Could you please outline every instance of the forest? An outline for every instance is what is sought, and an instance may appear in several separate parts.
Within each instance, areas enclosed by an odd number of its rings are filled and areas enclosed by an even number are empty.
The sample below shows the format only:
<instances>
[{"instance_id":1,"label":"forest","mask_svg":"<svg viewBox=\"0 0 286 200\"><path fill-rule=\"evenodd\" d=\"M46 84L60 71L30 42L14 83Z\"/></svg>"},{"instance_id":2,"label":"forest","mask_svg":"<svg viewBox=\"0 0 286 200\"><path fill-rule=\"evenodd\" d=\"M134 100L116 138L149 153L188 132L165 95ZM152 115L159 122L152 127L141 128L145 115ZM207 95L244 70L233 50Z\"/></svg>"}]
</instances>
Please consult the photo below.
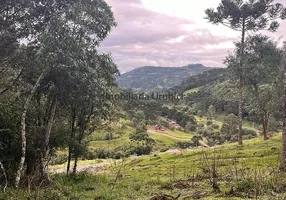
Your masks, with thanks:
<instances>
[{"instance_id":1,"label":"forest","mask_svg":"<svg viewBox=\"0 0 286 200\"><path fill-rule=\"evenodd\" d=\"M200 64L191 64L178 69L172 68L145 67L121 75L112 53L102 53L99 47L118 25L111 8L105 0L51 0L47 1L33 0L0 0L0 199L42 199L46 200L63 199L146 199L150 200L203 199L286 199L286 42L277 41L264 33L271 32L278 32L280 23L286 19L286 6L271 0L224 0L215 8L205 8L205 19L210 24L227 27L239 33L240 37L234 43L234 49L224 60L225 68L208 68ZM157 95L166 95L175 94L182 97L169 99L159 98L105 98L116 96L153 96L155 91Z\"/></svg>"}]
</instances>

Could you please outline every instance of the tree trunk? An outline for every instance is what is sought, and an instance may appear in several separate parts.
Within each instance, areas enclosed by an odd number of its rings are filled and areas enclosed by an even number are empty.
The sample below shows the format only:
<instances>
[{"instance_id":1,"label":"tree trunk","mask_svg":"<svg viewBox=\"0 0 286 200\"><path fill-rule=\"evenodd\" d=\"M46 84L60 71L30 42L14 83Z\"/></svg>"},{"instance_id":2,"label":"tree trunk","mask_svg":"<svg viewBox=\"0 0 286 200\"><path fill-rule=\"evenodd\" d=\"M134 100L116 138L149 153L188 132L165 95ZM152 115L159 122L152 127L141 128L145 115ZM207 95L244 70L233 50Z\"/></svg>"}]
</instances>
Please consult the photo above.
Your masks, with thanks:
<instances>
[{"instance_id":1,"label":"tree trunk","mask_svg":"<svg viewBox=\"0 0 286 200\"><path fill-rule=\"evenodd\" d=\"M264 140L268 140L267 134L268 130L268 124L269 118L268 111L265 111L265 112L262 118L262 132L264 139Z\"/></svg>"},{"instance_id":2,"label":"tree trunk","mask_svg":"<svg viewBox=\"0 0 286 200\"><path fill-rule=\"evenodd\" d=\"M283 118L283 124L282 141L282 150L281 155L280 168L282 171L286 171L286 60L284 57L284 80L283 97L283 104L282 108ZM286 52L286 49L285 50Z\"/></svg>"},{"instance_id":3,"label":"tree trunk","mask_svg":"<svg viewBox=\"0 0 286 200\"><path fill-rule=\"evenodd\" d=\"M21 116L21 157L18 169L16 174L15 183L15 184L16 189L19 185L19 184L25 161L26 153L26 117L29 105L32 99L32 98L36 91L41 81L44 77L46 72L44 70L38 78L29 95L27 98L25 103L23 112Z\"/></svg>"},{"instance_id":4,"label":"tree trunk","mask_svg":"<svg viewBox=\"0 0 286 200\"><path fill-rule=\"evenodd\" d=\"M70 124L71 128L70 130L71 130L70 140L72 141L74 138L75 126L75 122L76 114L74 109L72 109L71 126ZM70 166L72 155L72 148L73 148L71 144L69 144L68 150L69 148L68 154L67 169L67 174L68 174L70 170Z\"/></svg>"},{"instance_id":5,"label":"tree trunk","mask_svg":"<svg viewBox=\"0 0 286 200\"><path fill-rule=\"evenodd\" d=\"M240 67L241 73L239 77L239 108L238 112L239 122L238 141L239 145L242 145L243 143L242 139L243 131L242 127L243 119L243 96L244 84L243 75L244 77L243 70L244 64L243 60L244 54L245 34L245 19L243 19L242 30L241 46L240 57Z\"/></svg>"},{"instance_id":6,"label":"tree trunk","mask_svg":"<svg viewBox=\"0 0 286 200\"><path fill-rule=\"evenodd\" d=\"M243 116L242 112L243 108L243 81L241 77L239 81L240 82L239 85L239 108L238 115L239 121L238 126L239 130L238 135L238 141L239 145L242 145L243 143L242 139L243 131L242 127L243 119L242 120Z\"/></svg>"},{"instance_id":7,"label":"tree trunk","mask_svg":"<svg viewBox=\"0 0 286 200\"><path fill-rule=\"evenodd\" d=\"M49 110L49 117L46 126L45 135L45 139L43 147L41 154L42 158L41 165L41 172L42 178L46 178L50 179L47 177L47 173L45 171L48 164L48 160L47 158L49 154L49 144L50 136L52 129L54 119L57 105L57 98L58 97L54 96L51 103Z\"/></svg>"},{"instance_id":8,"label":"tree trunk","mask_svg":"<svg viewBox=\"0 0 286 200\"><path fill-rule=\"evenodd\" d=\"M70 169L71 155L72 151L71 153L71 147L69 144L68 151L68 155L67 168L67 175L69 173Z\"/></svg>"},{"instance_id":9,"label":"tree trunk","mask_svg":"<svg viewBox=\"0 0 286 200\"><path fill-rule=\"evenodd\" d=\"M78 156L76 154L74 162L73 173L76 173L77 165L78 160Z\"/></svg>"},{"instance_id":10,"label":"tree trunk","mask_svg":"<svg viewBox=\"0 0 286 200\"><path fill-rule=\"evenodd\" d=\"M46 153L49 149L49 144L50 136L52 128L55 115L56 111L57 103L57 97L55 96L52 101L51 106L49 119L46 127L45 136L45 141L44 146Z\"/></svg>"}]
</instances>

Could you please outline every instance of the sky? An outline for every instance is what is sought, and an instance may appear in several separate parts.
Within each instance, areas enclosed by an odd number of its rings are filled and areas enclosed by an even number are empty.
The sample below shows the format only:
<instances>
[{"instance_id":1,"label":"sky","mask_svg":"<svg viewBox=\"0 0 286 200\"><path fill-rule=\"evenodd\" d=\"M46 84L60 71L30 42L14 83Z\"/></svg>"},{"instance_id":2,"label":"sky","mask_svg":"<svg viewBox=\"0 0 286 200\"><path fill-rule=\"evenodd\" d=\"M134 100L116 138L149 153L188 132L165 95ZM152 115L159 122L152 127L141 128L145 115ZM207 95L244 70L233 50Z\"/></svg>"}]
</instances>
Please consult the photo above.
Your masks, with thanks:
<instances>
[{"instance_id":1,"label":"sky","mask_svg":"<svg viewBox=\"0 0 286 200\"><path fill-rule=\"evenodd\" d=\"M205 9L210 8L216 8L221 0L123 0L105 0L111 6L117 25L106 39L101 43L100 51L112 53L111 54L121 73L123 73L139 67L148 66L181 67L193 63L200 63L209 67L224 67L223 60L232 52L234 47L233 42L239 40L240 34L222 25L211 25L205 18ZM281 42L286 39L286 19L280 23L280 27L276 33L262 32ZM286 7L286 0L275 0L281 3Z\"/></svg>"}]
</instances>

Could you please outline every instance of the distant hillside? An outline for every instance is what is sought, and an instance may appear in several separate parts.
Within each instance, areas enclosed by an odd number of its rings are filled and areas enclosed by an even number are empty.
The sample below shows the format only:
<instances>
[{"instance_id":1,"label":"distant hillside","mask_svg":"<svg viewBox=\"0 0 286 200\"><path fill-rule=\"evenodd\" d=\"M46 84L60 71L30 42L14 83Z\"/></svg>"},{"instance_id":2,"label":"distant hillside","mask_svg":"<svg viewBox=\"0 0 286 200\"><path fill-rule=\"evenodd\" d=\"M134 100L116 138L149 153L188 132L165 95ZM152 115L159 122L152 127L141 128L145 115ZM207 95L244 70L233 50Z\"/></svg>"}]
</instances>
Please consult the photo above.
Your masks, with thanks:
<instances>
[{"instance_id":1,"label":"distant hillside","mask_svg":"<svg viewBox=\"0 0 286 200\"><path fill-rule=\"evenodd\" d=\"M149 66L138 68L126 73L116 77L119 86L123 88L130 88L140 90L163 89L170 88L180 84L186 77L204 72L210 70L215 69L210 67L206 67L201 64L192 64L182 67L157 67Z\"/></svg>"},{"instance_id":2,"label":"distant hillside","mask_svg":"<svg viewBox=\"0 0 286 200\"><path fill-rule=\"evenodd\" d=\"M182 92L182 93L200 87L212 84L213 85L217 85L215 84L221 83L227 80L227 76L226 72L227 72L225 68L217 68L215 69L209 70L202 73L196 75L190 76L185 79L178 85L171 88L170 89L171 91Z\"/></svg>"}]
</instances>

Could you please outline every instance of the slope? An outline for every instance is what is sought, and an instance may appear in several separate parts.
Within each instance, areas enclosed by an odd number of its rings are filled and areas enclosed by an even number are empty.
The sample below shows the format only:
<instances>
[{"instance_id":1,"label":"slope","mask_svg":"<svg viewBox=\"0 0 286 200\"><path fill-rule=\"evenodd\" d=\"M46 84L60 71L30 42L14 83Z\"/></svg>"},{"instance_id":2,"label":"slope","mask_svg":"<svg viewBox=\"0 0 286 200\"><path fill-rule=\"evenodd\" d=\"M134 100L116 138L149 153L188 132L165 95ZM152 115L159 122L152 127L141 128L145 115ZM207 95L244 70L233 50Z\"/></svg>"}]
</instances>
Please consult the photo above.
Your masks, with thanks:
<instances>
[{"instance_id":1,"label":"slope","mask_svg":"<svg viewBox=\"0 0 286 200\"><path fill-rule=\"evenodd\" d=\"M169 88L180 84L186 77L204 72L215 68L207 67L200 64L191 64L183 67L157 67L149 66L138 68L126 73L116 77L119 86L126 89L131 88L137 90L143 90L164 89Z\"/></svg>"}]
</instances>

